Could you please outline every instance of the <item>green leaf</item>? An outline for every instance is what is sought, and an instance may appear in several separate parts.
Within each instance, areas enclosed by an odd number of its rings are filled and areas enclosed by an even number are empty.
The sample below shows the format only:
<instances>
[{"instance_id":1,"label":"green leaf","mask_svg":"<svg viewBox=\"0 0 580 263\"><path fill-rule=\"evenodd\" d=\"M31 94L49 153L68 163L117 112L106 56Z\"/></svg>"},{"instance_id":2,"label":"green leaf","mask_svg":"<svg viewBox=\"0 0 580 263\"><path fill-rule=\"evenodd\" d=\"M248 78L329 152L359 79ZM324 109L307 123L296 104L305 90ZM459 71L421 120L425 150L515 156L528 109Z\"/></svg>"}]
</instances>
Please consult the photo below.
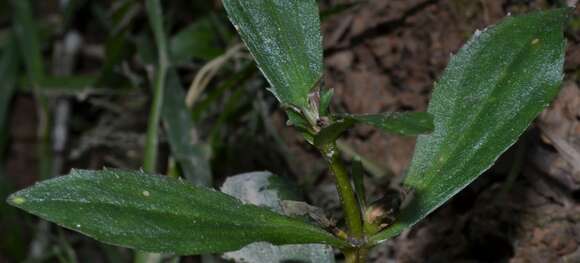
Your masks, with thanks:
<instances>
[{"instance_id":1,"label":"green leaf","mask_svg":"<svg viewBox=\"0 0 580 263\"><path fill-rule=\"evenodd\" d=\"M7 123L7 119L10 103L16 87L16 79L18 75L20 62L18 55L17 42L13 34L10 33L9 42L3 50L0 59L0 79L2 80L0 83L0 162L3 162L5 142L6 142L8 133Z\"/></svg>"},{"instance_id":2,"label":"green leaf","mask_svg":"<svg viewBox=\"0 0 580 263\"><path fill-rule=\"evenodd\" d=\"M419 136L412 162L404 185L414 190L414 197L406 208L402 210L398 220L393 226L373 237L371 242L381 242L399 233L403 229L411 226L441 205L474 180L494 163L498 156L511 146L524 131L543 108L547 106L558 92L563 76L563 68L565 45L563 30L569 15L569 9L556 9L517 17L507 17L500 24L477 33L451 60L441 79L436 85L428 110L434 117L435 129L431 135Z\"/></svg>"},{"instance_id":3,"label":"green leaf","mask_svg":"<svg viewBox=\"0 0 580 263\"><path fill-rule=\"evenodd\" d=\"M321 91L320 100L319 111L319 115L322 116L327 116L329 112L329 108L334 94L334 90L332 89L326 89Z\"/></svg>"},{"instance_id":4,"label":"green leaf","mask_svg":"<svg viewBox=\"0 0 580 263\"><path fill-rule=\"evenodd\" d=\"M210 60L220 55L225 51L221 48L216 47L216 43L220 43L210 16L201 18L180 31L171 38L169 44L172 61L178 64L187 62L194 58L199 59Z\"/></svg>"},{"instance_id":5,"label":"green leaf","mask_svg":"<svg viewBox=\"0 0 580 263\"><path fill-rule=\"evenodd\" d=\"M122 62L128 59L134 52L134 47L131 45L129 35L131 27L128 27L115 33L109 36L108 37L105 43L105 58L104 65L101 67L99 75L99 85L105 86L105 84L115 83L120 78L119 74L116 74L117 70L120 66Z\"/></svg>"},{"instance_id":6,"label":"green leaf","mask_svg":"<svg viewBox=\"0 0 580 263\"><path fill-rule=\"evenodd\" d=\"M395 112L388 112L388 113L357 115L344 114L335 116L335 122L321 130L314 138L314 144L317 146L321 146L333 142L345 131L351 128L356 124L367 124L378 128L385 132L408 136L421 134L431 132L433 129L433 118L429 113L421 112L403 112L399 113Z\"/></svg>"},{"instance_id":7,"label":"green leaf","mask_svg":"<svg viewBox=\"0 0 580 263\"><path fill-rule=\"evenodd\" d=\"M359 123L370 125L380 129L385 132L408 136L428 133L433 131L433 118L430 113L422 112L386 112L388 113L356 115L348 115L343 118L347 119L351 119Z\"/></svg>"},{"instance_id":8,"label":"green leaf","mask_svg":"<svg viewBox=\"0 0 580 263\"><path fill-rule=\"evenodd\" d=\"M324 128L314 136L314 145L320 147L334 142L342 133L351 128L356 124L356 121L352 119L339 119L334 122L328 126Z\"/></svg>"},{"instance_id":9,"label":"green leaf","mask_svg":"<svg viewBox=\"0 0 580 263\"><path fill-rule=\"evenodd\" d=\"M109 27L107 31L114 33L125 30L130 27L136 16L139 12L140 8L140 4L138 1L130 0L121 0L117 1L115 6L107 11L106 23Z\"/></svg>"},{"instance_id":10,"label":"green leaf","mask_svg":"<svg viewBox=\"0 0 580 263\"><path fill-rule=\"evenodd\" d=\"M168 58L167 39L165 34L164 25L164 20L162 7L160 1L156 0L146 0L145 4L148 18L153 34L157 48L158 58L161 67L164 63L168 63Z\"/></svg>"},{"instance_id":11,"label":"green leaf","mask_svg":"<svg viewBox=\"0 0 580 263\"><path fill-rule=\"evenodd\" d=\"M279 213L283 213L282 200L288 200L285 197L296 200L296 193L292 191L294 185L283 182L283 178L274 175L269 172L252 172L229 177L221 187L221 191L237 198L251 204L268 207ZM276 246L263 242L258 242L246 246L240 250L229 252L224 254L224 258L238 262L258 263L269 262L313 262L328 263L335 262L332 248L326 245L318 244L286 245Z\"/></svg>"},{"instance_id":12,"label":"green leaf","mask_svg":"<svg viewBox=\"0 0 580 263\"><path fill-rule=\"evenodd\" d=\"M97 81L98 77L94 75L74 75L72 76L46 76L39 82L43 89L51 90L72 91L83 92L90 88L94 88L94 86Z\"/></svg>"},{"instance_id":13,"label":"green leaf","mask_svg":"<svg viewBox=\"0 0 580 263\"><path fill-rule=\"evenodd\" d=\"M211 172L208 161L200 144L195 143L193 136L194 125L189 112L185 104L185 94L175 70L170 70L167 80L167 85L163 103L162 118L171 149L172 155L180 165L186 178L192 183L196 185L205 186L211 185Z\"/></svg>"},{"instance_id":14,"label":"green leaf","mask_svg":"<svg viewBox=\"0 0 580 263\"><path fill-rule=\"evenodd\" d=\"M11 1L14 12L14 25L19 44L19 49L27 71L29 80L36 85L43 79L45 74L41 47L38 34L38 26L35 21L30 2L29 0L13 0Z\"/></svg>"},{"instance_id":15,"label":"green leaf","mask_svg":"<svg viewBox=\"0 0 580 263\"><path fill-rule=\"evenodd\" d=\"M308 109L308 95L322 75L322 40L320 30L320 23L317 4L315 0L301 0L297 1L279 0L222 0L233 26L237 29L248 48L253 55L259 67L272 87L271 90L282 104L292 105L302 109Z\"/></svg>"},{"instance_id":16,"label":"green leaf","mask_svg":"<svg viewBox=\"0 0 580 263\"><path fill-rule=\"evenodd\" d=\"M262 241L278 244L322 243L342 247L345 243L321 229L299 220L280 215L268 209L242 203L233 197L207 188L197 187L180 180L162 176L148 175L142 172L113 170L93 171L73 170L70 175L44 181L10 196L8 202L13 205L47 220L89 236L106 243L147 251L172 253L183 255L224 252L238 249L252 242Z\"/></svg>"}]
</instances>

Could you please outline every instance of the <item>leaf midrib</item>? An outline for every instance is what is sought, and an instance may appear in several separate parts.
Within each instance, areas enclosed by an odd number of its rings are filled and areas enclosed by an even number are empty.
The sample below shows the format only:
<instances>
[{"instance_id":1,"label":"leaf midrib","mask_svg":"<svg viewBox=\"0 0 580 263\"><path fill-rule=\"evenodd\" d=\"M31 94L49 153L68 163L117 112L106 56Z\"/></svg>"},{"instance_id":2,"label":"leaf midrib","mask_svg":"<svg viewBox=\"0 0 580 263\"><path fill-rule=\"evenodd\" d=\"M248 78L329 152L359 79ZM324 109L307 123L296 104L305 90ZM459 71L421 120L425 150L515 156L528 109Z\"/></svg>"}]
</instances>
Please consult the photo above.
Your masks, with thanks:
<instances>
[{"instance_id":1,"label":"leaf midrib","mask_svg":"<svg viewBox=\"0 0 580 263\"><path fill-rule=\"evenodd\" d=\"M473 124L477 122L480 118L480 117L493 101L488 99L487 98L494 97L495 94L500 93L500 87L503 87L502 83L504 83L508 78L510 70L509 69L517 64L515 62L523 58L525 53L530 49L530 45L524 45L510 61L508 67L501 74L503 75L498 80L491 91L488 96L486 96L486 101L478 108L474 118L470 119L464 126L468 126L467 130L459 135L460 137L454 145L453 143L451 148L445 147L446 143L442 142L441 145L443 145L434 156L436 157L441 155L441 153L448 152L447 156L454 156L461 147L465 145L465 141L474 131L475 126ZM428 178L428 182L422 184L422 187L427 188L432 185L432 182L438 177L434 176L437 172L448 164L448 159L443 162L436 162L436 164L430 168L430 170L424 178ZM454 108L457 109L462 103L457 103ZM461 79L462 83L466 81L465 79ZM453 111L457 113L457 110ZM524 43L530 42L528 41Z\"/></svg>"}]
</instances>

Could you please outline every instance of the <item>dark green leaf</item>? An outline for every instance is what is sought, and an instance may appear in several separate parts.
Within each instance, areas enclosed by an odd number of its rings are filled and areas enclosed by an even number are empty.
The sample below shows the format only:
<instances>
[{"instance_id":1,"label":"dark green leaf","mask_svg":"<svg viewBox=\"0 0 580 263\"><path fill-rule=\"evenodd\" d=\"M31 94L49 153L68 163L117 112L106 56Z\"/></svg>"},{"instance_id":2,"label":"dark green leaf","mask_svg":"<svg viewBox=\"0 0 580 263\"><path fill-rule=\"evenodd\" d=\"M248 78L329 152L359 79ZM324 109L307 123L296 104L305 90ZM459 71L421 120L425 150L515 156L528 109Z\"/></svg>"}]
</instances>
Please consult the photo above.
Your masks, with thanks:
<instances>
[{"instance_id":1,"label":"dark green leaf","mask_svg":"<svg viewBox=\"0 0 580 263\"><path fill-rule=\"evenodd\" d=\"M34 18L29 0L11 0L14 11L14 20L15 32L18 39L20 52L27 70L29 80L36 85L43 79L45 73L41 48L38 33L38 26L35 21Z\"/></svg>"},{"instance_id":2,"label":"dark green leaf","mask_svg":"<svg viewBox=\"0 0 580 263\"><path fill-rule=\"evenodd\" d=\"M314 145L319 146L317 147L323 146L327 144L332 143L345 131L351 128L355 125L356 121L353 119L338 119L327 127L324 128L314 136Z\"/></svg>"},{"instance_id":3,"label":"dark green leaf","mask_svg":"<svg viewBox=\"0 0 580 263\"><path fill-rule=\"evenodd\" d=\"M128 37L130 28L128 28L109 36L106 41L105 46L105 59L104 64L101 69L99 80L99 84L103 84L105 83L110 84L115 80L115 77L119 78L119 76L115 75L116 68L120 67L120 64L134 53L134 48L131 44Z\"/></svg>"},{"instance_id":4,"label":"dark green leaf","mask_svg":"<svg viewBox=\"0 0 580 263\"><path fill-rule=\"evenodd\" d=\"M563 76L563 68L565 45L563 34L563 27L567 20L569 11L565 9L557 9L516 17L507 17L503 22L482 32L477 32L474 36L451 60L441 79L436 85L428 111L434 116L435 130L431 135L419 136L412 163L404 184L414 191L414 197L402 212L398 220L393 226L373 237L372 242L380 242L415 224L466 186L492 165L499 155L512 145L544 107L548 105L558 92Z\"/></svg>"},{"instance_id":5,"label":"dark green leaf","mask_svg":"<svg viewBox=\"0 0 580 263\"><path fill-rule=\"evenodd\" d=\"M310 123L300 114L297 112L293 110L288 109L287 111L286 109L287 116L288 118L287 125L292 126L293 126L298 130L306 134L308 134L313 133Z\"/></svg>"},{"instance_id":6,"label":"dark green leaf","mask_svg":"<svg viewBox=\"0 0 580 263\"><path fill-rule=\"evenodd\" d=\"M108 23L110 27L109 30L114 34L118 32L126 30L131 24L133 20L140 11L140 5L139 1L129 0L119 0L121 1L116 1L115 6L110 10L110 14L106 22Z\"/></svg>"},{"instance_id":7,"label":"dark green leaf","mask_svg":"<svg viewBox=\"0 0 580 263\"><path fill-rule=\"evenodd\" d=\"M327 116L329 112L329 108L334 94L334 90L332 89L328 89L321 91L320 100L319 111L319 115L322 116Z\"/></svg>"},{"instance_id":8,"label":"dark green leaf","mask_svg":"<svg viewBox=\"0 0 580 263\"><path fill-rule=\"evenodd\" d=\"M223 53L225 51L216 45L219 41L212 22L213 20L209 17L205 17L196 21L185 28L172 37L169 44L171 56L174 63L183 63L195 58L209 60L214 58Z\"/></svg>"},{"instance_id":9,"label":"dark green leaf","mask_svg":"<svg viewBox=\"0 0 580 263\"><path fill-rule=\"evenodd\" d=\"M173 253L183 255L190 254L215 253L236 250L252 242L263 241L275 244L289 244L322 243L342 247L344 243L323 230L305 222L278 214L268 209L242 203L233 197L210 189L193 186L180 180L162 176L149 175L139 172L111 170L97 171L74 170L71 174L42 182L9 196L9 203L47 220L84 234L106 243L148 251Z\"/></svg>"},{"instance_id":10,"label":"dark green leaf","mask_svg":"<svg viewBox=\"0 0 580 263\"><path fill-rule=\"evenodd\" d=\"M246 111L246 109L244 109L244 105L247 105L247 97L244 96L246 90L242 89L235 89L232 93L225 101L222 109L218 117L213 123L213 125L209 133L209 140L211 144L214 149L219 148L218 146L222 145L225 141L221 139L220 135L222 128L228 124L228 122L235 118L239 114Z\"/></svg>"},{"instance_id":11,"label":"dark green leaf","mask_svg":"<svg viewBox=\"0 0 580 263\"><path fill-rule=\"evenodd\" d=\"M348 115L343 117L346 119L351 119L359 123L367 124L379 128L385 132L408 136L428 133L433 131L433 118L429 113L423 112L386 112L388 113L357 115Z\"/></svg>"},{"instance_id":12,"label":"dark green leaf","mask_svg":"<svg viewBox=\"0 0 580 263\"><path fill-rule=\"evenodd\" d=\"M160 64L166 63L168 58L167 57L168 50L167 49L167 41L164 28L164 22L163 11L161 6L161 2L156 0L146 0L145 3L147 14L148 19L152 30L156 45L157 45L158 57Z\"/></svg>"},{"instance_id":13,"label":"dark green leaf","mask_svg":"<svg viewBox=\"0 0 580 263\"><path fill-rule=\"evenodd\" d=\"M186 178L192 183L196 185L205 186L211 185L211 173L208 161L201 146L194 139L194 126L187 108L185 104L185 93L180 83L176 72L170 69L167 81L167 92L165 93L162 114L162 119L165 125L165 129L171 149L172 155L180 165Z\"/></svg>"},{"instance_id":14,"label":"dark green leaf","mask_svg":"<svg viewBox=\"0 0 580 263\"><path fill-rule=\"evenodd\" d=\"M223 0L224 6L234 26L239 32L246 45L254 56L259 67L272 87L272 91L281 103L295 106L301 109L308 109L308 94L322 76L322 49L319 17L317 4L315 0L290 1L286 0Z\"/></svg>"},{"instance_id":15,"label":"dark green leaf","mask_svg":"<svg viewBox=\"0 0 580 263\"><path fill-rule=\"evenodd\" d=\"M17 42L14 36L11 34L7 45L3 50L0 60L0 133L0 162L3 162L4 152L4 145L6 141L7 131L6 124L10 102L16 86L16 80L20 63L18 55Z\"/></svg>"},{"instance_id":16,"label":"dark green leaf","mask_svg":"<svg viewBox=\"0 0 580 263\"><path fill-rule=\"evenodd\" d=\"M89 88L93 88L97 80L98 76L86 75L77 75L75 76L47 76L43 78L40 84L44 89L52 90L74 91L81 92Z\"/></svg>"},{"instance_id":17,"label":"dark green leaf","mask_svg":"<svg viewBox=\"0 0 580 263\"><path fill-rule=\"evenodd\" d=\"M38 86L43 88L35 91L37 92L35 93L45 95L52 94L56 94L60 95L65 94L75 95L82 94L104 92L112 92L111 90L99 89L95 86L99 77L95 75L82 75L60 76L52 76L48 75L43 77L39 82L33 83L30 79L22 78L18 84L21 89L26 90Z\"/></svg>"},{"instance_id":18,"label":"dark green leaf","mask_svg":"<svg viewBox=\"0 0 580 263\"><path fill-rule=\"evenodd\" d=\"M341 115L335 116L335 122L321 130L314 138L314 144L317 146L321 146L333 142L345 131L358 123L366 124L374 126L385 132L408 136L431 132L433 129L433 121L430 114L423 112L407 112L397 113L392 113L369 114L363 115Z\"/></svg>"}]
</instances>

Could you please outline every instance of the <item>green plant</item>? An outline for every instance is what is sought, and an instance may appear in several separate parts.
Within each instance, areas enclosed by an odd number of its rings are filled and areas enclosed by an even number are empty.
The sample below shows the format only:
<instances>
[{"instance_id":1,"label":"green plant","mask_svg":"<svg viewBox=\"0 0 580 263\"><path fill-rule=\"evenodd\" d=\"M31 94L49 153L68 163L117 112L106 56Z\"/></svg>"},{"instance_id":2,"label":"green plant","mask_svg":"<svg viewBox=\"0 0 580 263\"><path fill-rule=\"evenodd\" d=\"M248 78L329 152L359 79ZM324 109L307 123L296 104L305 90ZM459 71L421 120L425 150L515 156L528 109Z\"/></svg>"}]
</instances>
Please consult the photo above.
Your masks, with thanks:
<instances>
[{"instance_id":1,"label":"green plant","mask_svg":"<svg viewBox=\"0 0 580 263\"><path fill-rule=\"evenodd\" d=\"M514 143L535 117L556 95L562 80L565 42L562 30L568 18L569 9L556 9L507 18L497 25L477 33L451 60L441 79L437 82L427 113L334 114L328 110L333 91L322 86L322 49L318 8L315 0L223 0L226 11L271 86L270 90L280 102L288 115L289 123L301 131L305 139L323 155L336 179L336 184L344 210L346 229L340 229L308 210L307 217L282 215L266 208L244 203L231 196L177 179L132 171L108 170L96 171L74 170L69 175L45 181L9 196L8 202L33 214L106 243L147 251L171 253L181 255L220 253L239 249L253 242L264 241L275 245L317 243L330 245L344 252L347 262L364 262L369 249L409 228L461 190L492 165L499 155ZM419 135L413 159L403 186L412 193L399 213L400 198L397 193L386 191L385 198L367 206L360 168L356 162L350 175L336 147L336 139L346 130L357 124L368 124L387 132L403 135ZM161 96L168 63L164 45L160 45L159 65L156 90ZM155 147L156 127L163 97L156 96L156 103L151 147ZM151 20L156 32L161 32L161 21ZM155 160L152 149L147 155L149 164ZM157 43L165 43L160 33L156 33Z\"/></svg>"}]
</instances>

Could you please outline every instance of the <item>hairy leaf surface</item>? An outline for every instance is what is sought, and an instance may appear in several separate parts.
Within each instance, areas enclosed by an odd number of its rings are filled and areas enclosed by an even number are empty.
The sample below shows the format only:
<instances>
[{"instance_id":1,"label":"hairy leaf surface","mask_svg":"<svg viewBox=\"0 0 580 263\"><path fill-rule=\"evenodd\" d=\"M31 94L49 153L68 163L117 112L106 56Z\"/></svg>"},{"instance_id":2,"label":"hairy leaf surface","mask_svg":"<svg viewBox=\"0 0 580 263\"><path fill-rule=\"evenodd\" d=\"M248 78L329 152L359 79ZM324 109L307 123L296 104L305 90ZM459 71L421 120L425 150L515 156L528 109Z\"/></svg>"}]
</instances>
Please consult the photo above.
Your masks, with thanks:
<instances>
[{"instance_id":1,"label":"hairy leaf surface","mask_svg":"<svg viewBox=\"0 0 580 263\"><path fill-rule=\"evenodd\" d=\"M295 106L303 109L308 107L307 99L309 93L322 76L322 42L317 2L313 0L298 0L294 1L282 0L224 0L223 4L233 25L238 31L271 86L272 91L281 103Z\"/></svg>"},{"instance_id":2,"label":"hairy leaf surface","mask_svg":"<svg viewBox=\"0 0 580 263\"><path fill-rule=\"evenodd\" d=\"M481 32L477 31L470 41L452 58L440 81L436 84L428 110L434 117L435 129L432 134L419 136L414 156L404 185L414 190L414 198L407 207L403 209L398 221L391 227L373 237L372 242L380 242L397 234L405 228L413 225L442 204L474 180L494 163L497 158L516 141L542 109L548 105L558 92L563 76L563 68L565 45L563 29L568 17L569 9L556 9L515 17L507 17L499 24Z\"/></svg>"},{"instance_id":3,"label":"hairy leaf surface","mask_svg":"<svg viewBox=\"0 0 580 263\"><path fill-rule=\"evenodd\" d=\"M288 244L321 243L342 247L344 243L319 228L305 222L278 214L266 208L245 204L230 196L211 189L193 186L181 180L131 171L109 170L97 171L73 170L71 174L42 182L9 196L9 203L33 214L106 243L154 252L164 252L182 255L224 252L238 249L252 242L263 241L275 244Z\"/></svg>"}]
</instances>

